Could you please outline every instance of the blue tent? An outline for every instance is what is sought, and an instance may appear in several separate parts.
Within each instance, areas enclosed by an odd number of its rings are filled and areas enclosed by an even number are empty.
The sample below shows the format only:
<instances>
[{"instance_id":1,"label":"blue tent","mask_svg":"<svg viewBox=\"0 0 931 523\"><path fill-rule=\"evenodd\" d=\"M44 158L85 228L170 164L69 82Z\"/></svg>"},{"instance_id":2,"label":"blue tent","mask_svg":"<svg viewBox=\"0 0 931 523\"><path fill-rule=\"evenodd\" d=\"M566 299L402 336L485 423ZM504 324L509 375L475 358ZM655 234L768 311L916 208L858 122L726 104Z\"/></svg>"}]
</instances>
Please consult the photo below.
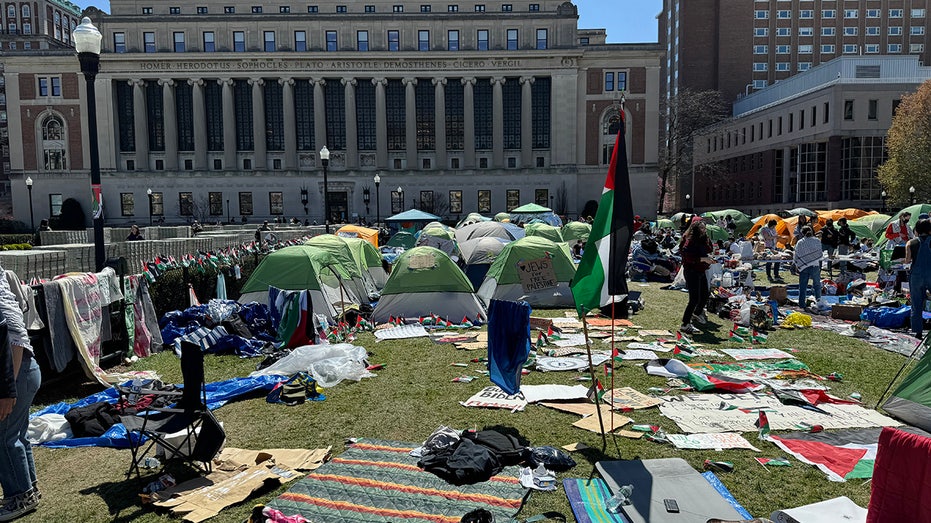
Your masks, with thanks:
<instances>
[{"instance_id":1,"label":"blue tent","mask_svg":"<svg viewBox=\"0 0 931 523\"><path fill-rule=\"evenodd\" d=\"M394 229L406 231L414 233L421 229L426 224L432 222L442 220L438 216L415 209L406 211L390 217L385 220L389 227Z\"/></svg>"}]
</instances>

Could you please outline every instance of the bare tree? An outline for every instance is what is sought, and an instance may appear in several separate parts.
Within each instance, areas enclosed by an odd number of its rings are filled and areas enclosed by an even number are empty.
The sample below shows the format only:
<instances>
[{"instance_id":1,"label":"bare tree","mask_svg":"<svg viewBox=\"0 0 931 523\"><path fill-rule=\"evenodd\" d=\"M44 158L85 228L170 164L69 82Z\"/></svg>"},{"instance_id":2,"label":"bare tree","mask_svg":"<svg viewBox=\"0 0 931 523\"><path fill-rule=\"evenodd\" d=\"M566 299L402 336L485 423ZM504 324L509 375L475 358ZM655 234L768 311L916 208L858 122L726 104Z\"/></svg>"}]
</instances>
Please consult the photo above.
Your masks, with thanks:
<instances>
[{"instance_id":1,"label":"bare tree","mask_svg":"<svg viewBox=\"0 0 931 523\"><path fill-rule=\"evenodd\" d=\"M434 191L433 196L433 208L432 213L442 218L446 218L450 211L450 204L445 194L441 191Z\"/></svg>"},{"instance_id":2,"label":"bare tree","mask_svg":"<svg viewBox=\"0 0 931 523\"><path fill-rule=\"evenodd\" d=\"M553 211L558 215L562 216L566 215L568 207L568 195L565 181L564 180L558 188L557 188L553 207L554 207Z\"/></svg>"},{"instance_id":3,"label":"bare tree","mask_svg":"<svg viewBox=\"0 0 931 523\"><path fill-rule=\"evenodd\" d=\"M689 176L692 170L693 148L693 133L728 117L728 106L719 90L698 91L686 88L678 91L677 95L661 107L661 119L665 136L660 150L659 181L660 188L659 201L659 211L663 212L667 193L683 179Z\"/></svg>"}]
</instances>

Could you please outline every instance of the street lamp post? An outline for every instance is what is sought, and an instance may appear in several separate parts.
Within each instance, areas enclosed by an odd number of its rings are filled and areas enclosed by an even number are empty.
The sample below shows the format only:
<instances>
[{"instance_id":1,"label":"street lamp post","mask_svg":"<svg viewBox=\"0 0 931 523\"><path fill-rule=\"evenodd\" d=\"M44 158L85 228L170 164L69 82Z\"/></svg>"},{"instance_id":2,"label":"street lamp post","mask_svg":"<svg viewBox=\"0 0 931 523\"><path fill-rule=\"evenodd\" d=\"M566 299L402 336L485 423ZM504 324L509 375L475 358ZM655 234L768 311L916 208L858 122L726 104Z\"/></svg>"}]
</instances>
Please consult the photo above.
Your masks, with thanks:
<instances>
[{"instance_id":1,"label":"street lamp post","mask_svg":"<svg viewBox=\"0 0 931 523\"><path fill-rule=\"evenodd\" d=\"M95 78L99 71L99 66L102 35L88 17L84 17L81 22L74 30L72 34L72 40L78 53L78 58L81 70L85 77L86 83L86 101L92 194L94 199L94 237L95 267L98 272L102 270L105 260L105 252L103 232L104 218L99 160L99 155L95 85Z\"/></svg>"},{"instance_id":2,"label":"street lamp post","mask_svg":"<svg viewBox=\"0 0 931 523\"><path fill-rule=\"evenodd\" d=\"M148 205L149 225L152 226L153 222L153 192L151 188L148 188L146 192L148 200Z\"/></svg>"},{"instance_id":3,"label":"street lamp post","mask_svg":"<svg viewBox=\"0 0 931 523\"><path fill-rule=\"evenodd\" d=\"M327 147L324 145L319 154L323 169L324 189L324 206L325 232L330 234L330 211L329 204L328 181L328 168L330 153Z\"/></svg>"},{"instance_id":4,"label":"street lamp post","mask_svg":"<svg viewBox=\"0 0 931 523\"><path fill-rule=\"evenodd\" d=\"M884 189L881 193L882 205L882 212L886 214L887 201L887 197L888 197L887 193Z\"/></svg>"},{"instance_id":5,"label":"street lamp post","mask_svg":"<svg viewBox=\"0 0 931 523\"><path fill-rule=\"evenodd\" d=\"M685 195L686 205L686 211L690 213L692 212L691 207L691 197L690 193Z\"/></svg>"},{"instance_id":6,"label":"street lamp post","mask_svg":"<svg viewBox=\"0 0 931 523\"><path fill-rule=\"evenodd\" d=\"M379 174L376 174L373 179L375 186L376 208L376 227L379 227L380 221L380 193L379 189L381 178Z\"/></svg>"},{"instance_id":7,"label":"street lamp post","mask_svg":"<svg viewBox=\"0 0 931 523\"><path fill-rule=\"evenodd\" d=\"M25 181L29 196L30 220L31 226L31 230L35 233L34 215L33 206L33 196L32 192L33 188L33 181L31 177L27 177Z\"/></svg>"},{"instance_id":8,"label":"street lamp post","mask_svg":"<svg viewBox=\"0 0 931 523\"><path fill-rule=\"evenodd\" d=\"M232 223L231 221L230 204L230 200L228 197L226 200L227 219L227 223Z\"/></svg>"},{"instance_id":9,"label":"street lamp post","mask_svg":"<svg viewBox=\"0 0 931 523\"><path fill-rule=\"evenodd\" d=\"M910 186L909 189L911 204L911 205L915 205L916 202L915 195L916 190L914 186Z\"/></svg>"},{"instance_id":10,"label":"street lamp post","mask_svg":"<svg viewBox=\"0 0 931 523\"><path fill-rule=\"evenodd\" d=\"M300 197L303 208L306 216L308 213L309 193L307 187L302 187L300 190Z\"/></svg>"}]
</instances>

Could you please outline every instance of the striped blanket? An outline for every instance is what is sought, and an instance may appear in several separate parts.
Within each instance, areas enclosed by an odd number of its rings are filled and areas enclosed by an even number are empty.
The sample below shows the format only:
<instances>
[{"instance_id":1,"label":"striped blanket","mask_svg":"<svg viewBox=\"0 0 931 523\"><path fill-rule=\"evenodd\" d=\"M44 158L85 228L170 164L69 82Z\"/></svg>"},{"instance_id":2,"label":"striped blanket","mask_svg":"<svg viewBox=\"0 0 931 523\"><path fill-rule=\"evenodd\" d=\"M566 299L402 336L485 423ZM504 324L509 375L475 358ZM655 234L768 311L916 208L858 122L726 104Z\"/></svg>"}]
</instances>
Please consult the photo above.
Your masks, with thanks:
<instances>
[{"instance_id":1,"label":"striped blanket","mask_svg":"<svg viewBox=\"0 0 931 523\"><path fill-rule=\"evenodd\" d=\"M516 514L521 506L525 491L519 484L516 467L507 468L502 474L478 485L454 486L416 466L417 459L408 454L417 444L365 439L353 444L343 453L292 486L290 490L268 503L265 514L272 523L302 520L291 516L300 516L316 523L373 523L404 522L458 523L464 514L479 507L492 511L498 520L506 520Z\"/></svg>"}]
</instances>

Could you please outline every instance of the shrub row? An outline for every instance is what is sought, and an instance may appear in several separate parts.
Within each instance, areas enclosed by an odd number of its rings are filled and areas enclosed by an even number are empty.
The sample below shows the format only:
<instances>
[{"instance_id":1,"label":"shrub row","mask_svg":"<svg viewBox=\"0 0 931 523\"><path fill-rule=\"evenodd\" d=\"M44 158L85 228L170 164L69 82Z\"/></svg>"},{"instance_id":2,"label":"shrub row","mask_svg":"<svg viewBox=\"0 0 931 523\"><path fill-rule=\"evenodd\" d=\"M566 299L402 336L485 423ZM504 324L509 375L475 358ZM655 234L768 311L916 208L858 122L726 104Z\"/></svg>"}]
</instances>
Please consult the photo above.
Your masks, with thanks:
<instances>
[{"instance_id":1,"label":"shrub row","mask_svg":"<svg viewBox=\"0 0 931 523\"><path fill-rule=\"evenodd\" d=\"M160 318L167 312L178 310L184 310L189 307L188 283L190 284L201 302L206 303L216 295L218 269L207 267L203 273L191 267L174 269L163 272L150 287L151 297L157 314ZM219 267L224 274L228 299L238 299L241 294L240 290L265 255L246 255L239 259L241 279L235 280L232 267Z\"/></svg>"}]
</instances>

